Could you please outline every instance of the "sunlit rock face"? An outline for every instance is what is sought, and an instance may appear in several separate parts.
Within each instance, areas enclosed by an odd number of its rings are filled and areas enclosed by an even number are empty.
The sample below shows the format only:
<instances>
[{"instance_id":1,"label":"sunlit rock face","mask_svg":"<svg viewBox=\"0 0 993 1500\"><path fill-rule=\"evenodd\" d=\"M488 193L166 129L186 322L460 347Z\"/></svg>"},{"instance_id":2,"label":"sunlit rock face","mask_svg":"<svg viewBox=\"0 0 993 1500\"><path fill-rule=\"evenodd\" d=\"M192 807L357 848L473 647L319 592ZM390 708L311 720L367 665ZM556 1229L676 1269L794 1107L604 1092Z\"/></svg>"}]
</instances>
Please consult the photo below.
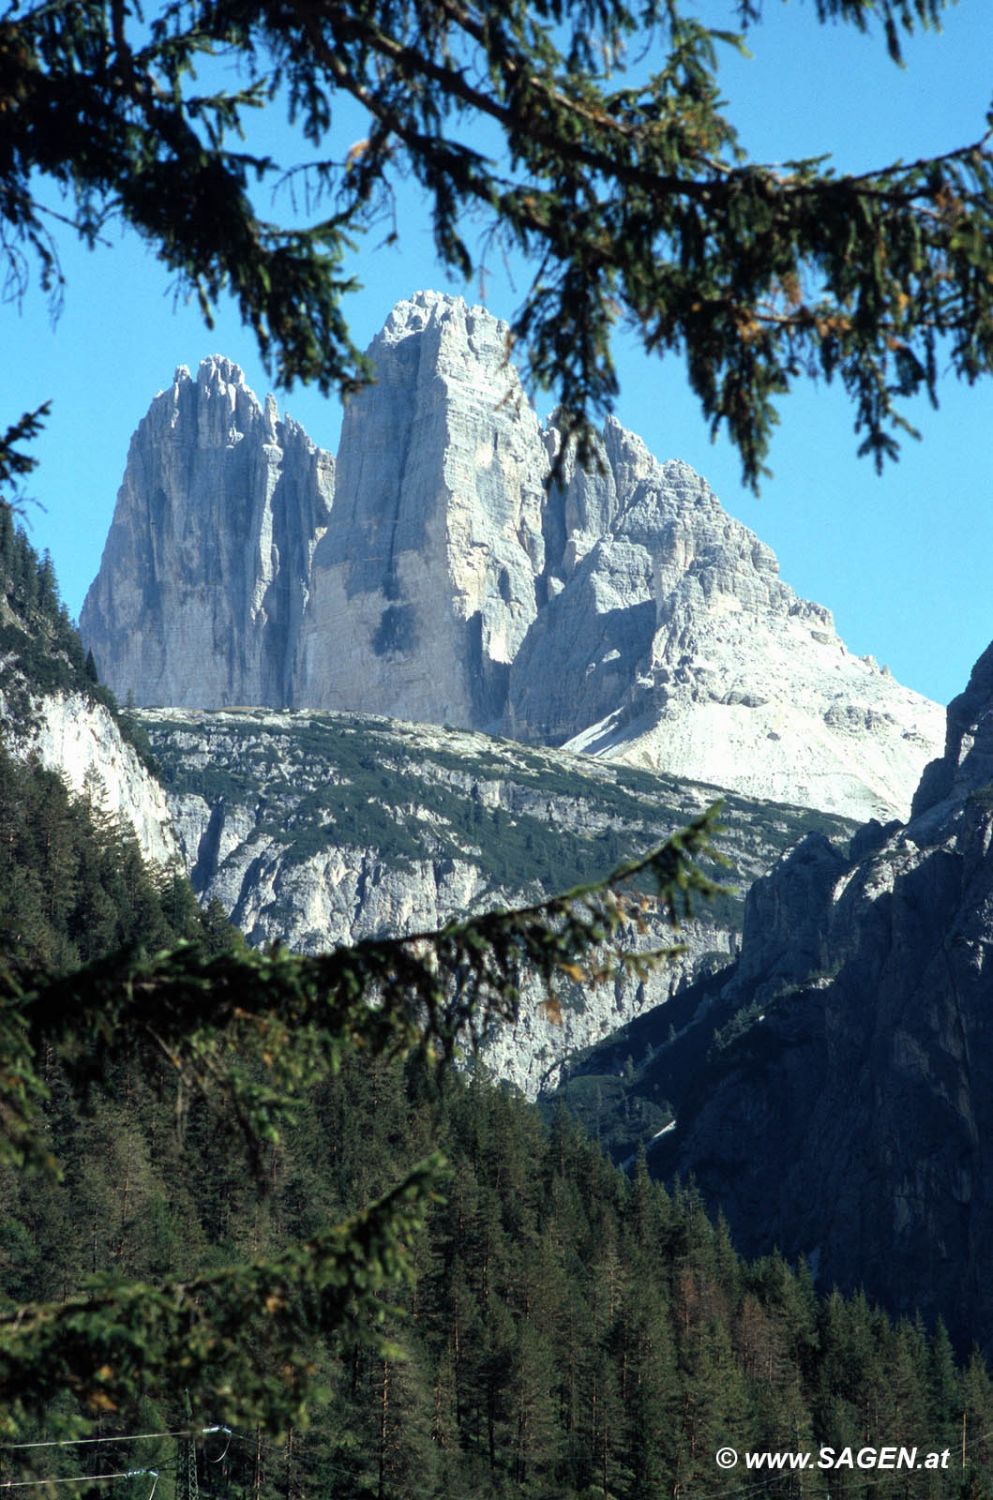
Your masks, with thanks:
<instances>
[{"instance_id":1,"label":"sunlit rock face","mask_svg":"<svg viewBox=\"0 0 993 1500\"><path fill-rule=\"evenodd\" d=\"M543 567L542 513L547 459L539 423L508 360L507 326L456 299L425 293L398 305L369 351L377 382L347 408L340 447L335 502L328 530L315 554L309 602L300 639L294 698L303 707L354 709L462 727L492 726L503 713L511 664L538 609L535 582Z\"/></svg>"},{"instance_id":2,"label":"sunlit rock face","mask_svg":"<svg viewBox=\"0 0 993 1500\"><path fill-rule=\"evenodd\" d=\"M280 706L288 701L292 664L314 549L326 525L333 488L333 463L291 419L281 420L272 397L263 405L249 389L239 368L224 358L204 359L195 379L181 366L171 387L157 396L134 436L100 570L85 600L79 626L105 680L122 699L131 696L138 704L214 705L256 703Z\"/></svg>"},{"instance_id":3,"label":"sunlit rock face","mask_svg":"<svg viewBox=\"0 0 993 1500\"><path fill-rule=\"evenodd\" d=\"M871 660L848 653L824 607L801 599L780 579L776 557L750 530L725 512L705 481L682 461L657 462L637 438L610 421L604 435L599 478L576 474L550 503L563 515L561 563L550 571L549 601L521 648L512 673L507 726L513 733L643 767L687 775L753 795L827 808L856 817L906 815L919 772L941 742L940 708L898 684Z\"/></svg>"},{"instance_id":4,"label":"sunlit rock face","mask_svg":"<svg viewBox=\"0 0 993 1500\"><path fill-rule=\"evenodd\" d=\"M78 692L31 693L28 714L20 708L11 713L10 693L13 686L7 663L0 661L0 676L5 677L0 692L0 732L5 748L19 760L37 763L61 776L70 793L89 802L94 809L133 833L145 861L162 869L180 865L180 851L163 788L124 737L108 708Z\"/></svg>"},{"instance_id":5,"label":"sunlit rock face","mask_svg":"<svg viewBox=\"0 0 993 1500\"><path fill-rule=\"evenodd\" d=\"M84 606L81 626L106 681L139 703L206 707L245 705L357 711L503 733L765 797L862 817L905 816L924 763L941 747L941 712L871 661L848 653L824 607L801 599L780 579L775 556L750 530L726 513L703 479L680 460L661 461L611 418L585 471L566 454L552 486L547 482L561 441L554 424L543 429L508 359L507 325L456 298L422 292L398 304L368 352L377 378L347 408L337 466L269 401L259 404L236 367L219 358L205 361L195 382L184 370L154 403L135 436L101 569Z\"/></svg>"}]
</instances>

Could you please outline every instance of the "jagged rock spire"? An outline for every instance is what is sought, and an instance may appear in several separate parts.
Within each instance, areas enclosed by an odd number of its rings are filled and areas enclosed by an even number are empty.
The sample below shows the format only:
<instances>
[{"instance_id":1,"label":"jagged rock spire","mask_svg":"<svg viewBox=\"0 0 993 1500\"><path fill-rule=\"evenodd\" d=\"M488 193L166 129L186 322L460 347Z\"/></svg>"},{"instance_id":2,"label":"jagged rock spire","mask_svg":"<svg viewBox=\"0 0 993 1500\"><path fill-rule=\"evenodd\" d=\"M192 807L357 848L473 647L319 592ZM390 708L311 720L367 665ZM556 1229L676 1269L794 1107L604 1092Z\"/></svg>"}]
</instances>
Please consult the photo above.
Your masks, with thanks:
<instances>
[{"instance_id":1,"label":"jagged rock spire","mask_svg":"<svg viewBox=\"0 0 993 1500\"><path fill-rule=\"evenodd\" d=\"M292 420L281 421L273 397L261 404L247 385L242 371L227 359L215 355L202 361L195 380L184 366L177 369L172 385L156 397L134 436L100 570L84 602L79 625L104 678L122 699L131 695L136 702L192 706L249 703L279 705L287 702L293 649L298 633L313 550L326 525L333 487L333 463Z\"/></svg>"}]
</instances>

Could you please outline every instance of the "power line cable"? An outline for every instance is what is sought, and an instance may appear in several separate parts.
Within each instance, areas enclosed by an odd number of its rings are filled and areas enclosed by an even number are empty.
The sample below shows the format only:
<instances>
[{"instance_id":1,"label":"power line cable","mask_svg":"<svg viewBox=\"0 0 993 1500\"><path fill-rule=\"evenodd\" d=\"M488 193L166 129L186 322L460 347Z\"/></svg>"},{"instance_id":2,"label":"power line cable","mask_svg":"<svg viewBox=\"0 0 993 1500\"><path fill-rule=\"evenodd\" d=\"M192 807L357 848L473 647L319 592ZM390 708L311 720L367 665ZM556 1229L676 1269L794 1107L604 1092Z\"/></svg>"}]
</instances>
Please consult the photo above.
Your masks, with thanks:
<instances>
[{"instance_id":1,"label":"power line cable","mask_svg":"<svg viewBox=\"0 0 993 1500\"><path fill-rule=\"evenodd\" d=\"M9 1444L5 1443L0 1446L5 1451L53 1447L74 1446L89 1444L120 1443L167 1437L185 1437L189 1435L186 1430L177 1430L102 1437L95 1437L61 1440L51 1440ZM203 1433L224 1430L216 1427L202 1429Z\"/></svg>"},{"instance_id":2,"label":"power line cable","mask_svg":"<svg viewBox=\"0 0 993 1500\"><path fill-rule=\"evenodd\" d=\"M157 1484L158 1471L149 1469L136 1469L105 1474L73 1476L17 1481L8 1481L0 1482L0 1489L4 1490L12 1488L37 1487L59 1484L101 1482L129 1478L154 1476ZM153 1483L153 1494L155 1488Z\"/></svg>"},{"instance_id":3,"label":"power line cable","mask_svg":"<svg viewBox=\"0 0 993 1500\"><path fill-rule=\"evenodd\" d=\"M79 1446L89 1444L102 1444L121 1443L169 1437L186 1438L223 1433L230 1437L232 1431L224 1425L216 1424L200 1428L194 1433L187 1429L121 1435L60 1440L50 1440L19 1443L1 1443L0 1448L4 1451L52 1447Z\"/></svg>"}]
</instances>

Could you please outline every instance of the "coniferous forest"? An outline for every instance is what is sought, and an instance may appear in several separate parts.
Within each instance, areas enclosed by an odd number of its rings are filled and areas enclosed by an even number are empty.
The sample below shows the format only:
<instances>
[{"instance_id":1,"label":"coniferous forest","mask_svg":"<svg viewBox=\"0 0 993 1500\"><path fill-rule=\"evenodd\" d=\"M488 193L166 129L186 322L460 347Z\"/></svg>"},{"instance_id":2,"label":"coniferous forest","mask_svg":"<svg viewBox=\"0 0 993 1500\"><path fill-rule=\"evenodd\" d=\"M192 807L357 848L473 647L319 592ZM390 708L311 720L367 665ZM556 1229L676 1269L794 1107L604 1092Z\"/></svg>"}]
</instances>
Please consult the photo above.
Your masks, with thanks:
<instances>
[{"instance_id":1,"label":"coniferous forest","mask_svg":"<svg viewBox=\"0 0 993 1500\"><path fill-rule=\"evenodd\" d=\"M275 1446L253 1431L202 1437L196 1448L200 1489L213 1496L465 1497L470 1496L598 1497L733 1496L757 1483L715 1468L717 1448L795 1450L897 1443L952 1452L954 1470L880 1475L840 1471L766 1476L762 1493L931 1496L985 1496L993 1432L993 1385L979 1358L958 1366L943 1331L890 1321L859 1298L816 1298L807 1274L775 1257L745 1266L688 1189L666 1194L637 1163L629 1179L609 1164L564 1112L545 1126L533 1109L485 1080L453 1079L441 1098L413 1073L382 1064L347 1068L316 1091L284 1146L270 1152L261 1184L247 1170L236 1145L193 1108L178 1134L173 1111L136 1077L119 1077L113 1097L82 1113L54 1086L50 1139L67 1172L62 1186L5 1183L0 1282L9 1301L53 1301L99 1271L147 1280L270 1253L365 1202L435 1144L446 1150L451 1176L416 1246L417 1282L408 1297L383 1307L393 1358L355 1346L314 1346L321 1391L309 1427ZM7 1477L109 1472L107 1467L160 1471L159 1494L184 1493L180 1445L167 1438L118 1448L61 1449L44 1468L7 1454ZM183 1413L146 1403L106 1417L100 1428L109 1437L181 1428ZM194 1420L209 1429L214 1415L201 1411ZM134 1500L147 1480L128 1482Z\"/></svg>"},{"instance_id":2,"label":"coniferous forest","mask_svg":"<svg viewBox=\"0 0 993 1500\"><path fill-rule=\"evenodd\" d=\"M62 1179L5 1165L0 1176L0 1294L5 1312L26 1303L59 1304L99 1277L150 1283L274 1256L381 1194L434 1149L443 1151L448 1169L408 1250L416 1273L409 1288L378 1296L378 1336L315 1337L305 1316L298 1327L312 1382L308 1421L275 1440L260 1427L233 1429L176 1393L170 1404L154 1393L86 1412L87 1443L38 1448L77 1413L68 1391L50 1411L23 1422L0 1452L4 1486L73 1479L73 1493L162 1500L299 1500L311 1496L428 1500L531 1495L551 1500L660 1500L664 1496L987 1496L993 1432L993 1382L978 1355L957 1360L943 1329L892 1321L858 1297L816 1296L808 1271L775 1257L747 1266L688 1185L670 1192L650 1180L640 1157L626 1173L612 1165L564 1109L546 1123L535 1108L486 1077L357 1052L300 1095L292 1124L251 1163L237 1129L225 1129L203 1099L165 1088L135 1064L116 1064L99 1089L73 1086L54 1052L44 1064L46 1142ZM0 930L8 995L126 948L151 951L186 939L213 953L238 949L239 940L217 912L201 913L185 877L149 875L134 841L87 800L74 799L58 777L4 751L0 757ZM31 714L32 662L44 655L63 686L98 691L73 640L49 570L14 528L0 533L7 668L24 715ZM944 1470L727 1473L714 1464L716 1450L844 1450L890 1442L955 1455ZM252 1357L267 1380L280 1383L278 1357L252 1324Z\"/></svg>"},{"instance_id":3,"label":"coniferous forest","mask_svg":"<svg viewBox=\"0 0 993 1500\"><path fill-rule=\"evenodd\" d=\"M36 758L14 759L8 747L30 729L33 701L39 693L74 690L116 712L112 694L95 681L95 671L59 598L54 570L47 554L40 559L6 505L0 504L0 651L3 660L4 734L0 738L0 955L5 966L19 972L61 973L137 942L152 951L184 939L199 939L213 951L231 943L236 935L216 908L202 913L187 880L177 873L155 877L145 868L134 833L105 812L96 798L73 798L58 775L43 768ZM125 715L116 715L125 738L136 738Z\"/></svg>"},{"instance_id":4,"label":"coniferous forest","mask_svg":"<svg viewBox=\"0 0 993 1500\"><path fill-rule=\"evenodd\" d=\"M269 1152L261 1185L203 1113L193 1107L178 1133L172 1108L135 1077L120 1076L113 1098L80 1112L55 1085L51 1110L51 1141L66 1170L60 1187L6 1181L0 1261L3 1294L12 1301L55 1300L102 1270L146 1281L276 1251L383 1190L433 1145L443 1146L451 1174L414 1249L417 1277L412 1293L383 1303L391 1357L355 1344L314 1344L319 1394L308 1426L275 1445L254 1431L202 1436L196 1449L200 1489L214 1496L473 1497L730 1496L745 1491L787 1495L986 1495L993 1436L993 1385L979 1357L957 1365L944 1332L891 1321L860 1298L816 1297L808 1275L775 1257L746 1266L688 1188L667 1194L637 1163L629 1178L612 1166L563 1111L546 1127L533 1108L485 1080L454 1078L440 1096L412 1071L385 1064L352 1065L313 1094L284 1145ZM713 1462L718 1448L792 1450L891 1443L950 1451L955 1464L945 1472L859 1473L857 1469L768 1476L727 1476ZM180 1444L161 1438L118 1448L64 1449L42 1470L36 1452L6 1455L7 1477L136 1469L160 1471L159 1494L183 1491ZM99 1423L107 1437L182 1427L184 1413L147 1402ZM142 1474L128 1484L134 1500L151 1484ZM201 1430L214 1425L211 1411L193 1414Z\"/></svg>"}]
</instances>

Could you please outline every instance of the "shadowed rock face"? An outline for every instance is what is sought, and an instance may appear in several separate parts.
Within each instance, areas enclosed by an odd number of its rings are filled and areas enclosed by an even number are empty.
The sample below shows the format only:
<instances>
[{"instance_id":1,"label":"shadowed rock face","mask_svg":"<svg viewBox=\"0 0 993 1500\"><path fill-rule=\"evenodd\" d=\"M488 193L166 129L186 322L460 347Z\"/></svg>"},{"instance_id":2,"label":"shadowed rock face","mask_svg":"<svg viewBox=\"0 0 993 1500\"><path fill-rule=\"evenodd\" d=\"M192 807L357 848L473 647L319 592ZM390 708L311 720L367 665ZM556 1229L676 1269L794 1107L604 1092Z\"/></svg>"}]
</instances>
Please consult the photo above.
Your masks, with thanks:
<instances>
[{"instance_id":1,"label":"shadowed rock face","mask_svg":"<svg viewBox=\"0 0 993 1500\"><path fill-rule=\"evenodd\" d=\"M823 1287L864 1288L895 1311L943 1317L961 1348L977 1337L987 1350L993 1347L993 679L992 647L978 662L968 688L949 708L947 754L927 769L907 827L863 832L845 862L820 839L809 839L749 893L741 962L723 997L752 1009L751 1027L718 1057L680 1109L677 1129L654 1152L654 1170L692 1172L708 1198L722 1208L744 1253L770 1250L810 1257Z\"/></svg>"},{"instance_id":2,"label":"shadowed rock face","mask_svg":"<svg viewBox=\"0 0 993 1500\"><path fill-rule=\"evenodd\" d=\"M357 711L500 732L766 797L859 817L905 815L924 762L940 746L941 711L844 647L826 609L800 599L779 579L776 558L748 529L725 513L704 480L679 461L660 462L613 418L603 430L598 462L585 473L567 459L559 485L545 489L559 433L541 427L507 358L507 328L484 310L436 293L421 293L397 305L370 351L378 380L347 409L332 493L332 462L268 401L263 408L228 361L206 360L196 381L180 370L172 389L157 398L135 436L101 570L85 602L81 624L105 680L140 703L206 707L233 704Z\"/></svg>"},{"instance_id":3,"label":"shadowed rock face","mask_svg":"<svg viewBox=\"0 0 993 1500\"><path fill-rule=\"evenodd\" d=\"M313 445L296 422L280 421L273 398L261 405L234 364L215 356L202 362L196 380L181 366L170 389L157 396L133 438L125 474L99 572L82 608L80 627L104 678L123 699L131 693L138 704L286 703L313 550L327 522L333 486L333 459Z\"/></svg>"}]
</instances>

